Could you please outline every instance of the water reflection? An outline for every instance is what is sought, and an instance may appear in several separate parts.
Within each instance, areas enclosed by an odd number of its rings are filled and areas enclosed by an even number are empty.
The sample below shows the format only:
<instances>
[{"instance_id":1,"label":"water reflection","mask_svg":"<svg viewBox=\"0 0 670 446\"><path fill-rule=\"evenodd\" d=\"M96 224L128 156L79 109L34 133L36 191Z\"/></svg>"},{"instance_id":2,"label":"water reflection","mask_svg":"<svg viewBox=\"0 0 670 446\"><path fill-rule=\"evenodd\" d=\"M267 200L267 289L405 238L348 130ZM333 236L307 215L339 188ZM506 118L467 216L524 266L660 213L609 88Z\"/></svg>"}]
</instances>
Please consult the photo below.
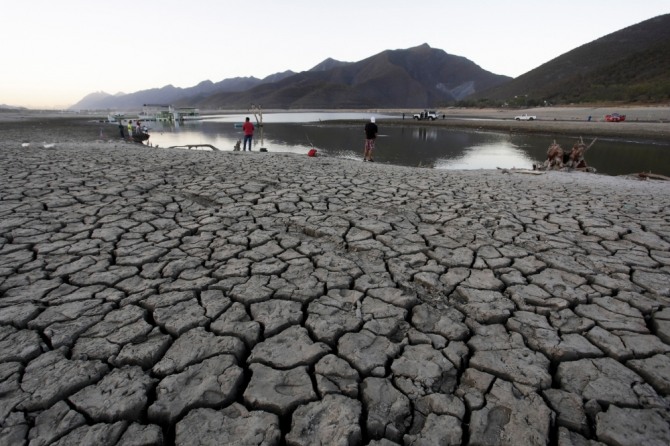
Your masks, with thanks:
<instances>
[{"instance_id":1,"label":"water reflection","mask_svg":"<svg viewBox=\"0 0 670 446\"><path fill-rule=\"evenodd\" d=\"M524 168L531 166L535 161L530 155L507 141L503 141L493 144L485 144L474 146L467 148L462 156L458 157L440 159L435 164L435 168L456 170L461 169L489 169L517 167Z\"/></svg>"},{"instance_id":2,"label":"water reflection","mask_svg":"<svg viewBox=\"0 0 670 446\"><path fill-rule=\"evenodd\" d=\"M431 167L442 169L462 169L531 168L533 163L544 161L548 147L554 139L566 150L572 146L577 138L561 135L527 135L468 130L458 130L429 126L384 126L384 116L377 114L380 131L374 155L375 161L399 165ZM373 114L369 113L279 113L264 115L264 126L256 132L253 144L254 151L264 148L271 152L289 152L305 154L312 148L316 148L320 155L356 159L362 159L364 140L363 123ZM670 175L670 144L600 139L586 154L586 161L601 173L615 175L646 171ZM181 146L192 144L210 144L224 151L232 151L235 143L243 138L242 130L233 124L242 122L246 114L220 116L198 122L188 122L177 127L151 122L151 143L160 147ZM360 120L360 124L321 123L331 118Z\"/></svg>"},{"instance_id":3,"label":"water reflection","mask_svg":"<svg viewBox=\"0 0 670 446\"><path fill-rule=\"evenodd\" d=\"M414 139L422 141L437 140L438 134L437 129L432 128L428 129L424 127L412 128L412 135Z\"/></svg>"}]
</instances>

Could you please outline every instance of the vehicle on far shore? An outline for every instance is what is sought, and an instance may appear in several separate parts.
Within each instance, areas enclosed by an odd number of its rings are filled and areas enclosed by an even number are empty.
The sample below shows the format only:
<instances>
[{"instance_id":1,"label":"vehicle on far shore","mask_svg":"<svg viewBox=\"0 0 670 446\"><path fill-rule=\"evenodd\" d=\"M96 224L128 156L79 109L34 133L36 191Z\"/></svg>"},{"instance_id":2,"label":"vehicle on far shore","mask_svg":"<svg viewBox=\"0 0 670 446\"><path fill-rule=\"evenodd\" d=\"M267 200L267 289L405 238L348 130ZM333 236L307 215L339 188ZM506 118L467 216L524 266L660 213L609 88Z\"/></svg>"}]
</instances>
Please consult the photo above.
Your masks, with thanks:
<instances>
[{"instance_id":1,"label":"vehicle on far shore","mask_svg":"<svg viewBox=\"0 0 670 446\"><path fill-rule=\"evenodd\" d=\"M533 115L524 114L522 115L515 116L515 118L514 119L518 121L532 121L537 119L537 116Z\"/></svg>"},{"instance_id":2,"label":"vehicle on far shore","mask_svg":"<svg viewBox=\"0 0 670 446\"><path fill-rule=\"evenodd\" d=\"M626 115L621 115L617 113L612 113L614 114L609 114L605 116L605 120L608 122L620 122L625 121Z\"/></svg>"},{"instance_id":3,"label":"vehicle on far shore","mask_svg":"<svg viewBox=\"0 0 670 446\"><path fill-rule=\"evenodd\" d=\"M413 114L413 119L418 120L422 120L426 119L432 121L438 118L437 111L433 111L425 110L422 112Z\"/></svg>"}]
</instances>

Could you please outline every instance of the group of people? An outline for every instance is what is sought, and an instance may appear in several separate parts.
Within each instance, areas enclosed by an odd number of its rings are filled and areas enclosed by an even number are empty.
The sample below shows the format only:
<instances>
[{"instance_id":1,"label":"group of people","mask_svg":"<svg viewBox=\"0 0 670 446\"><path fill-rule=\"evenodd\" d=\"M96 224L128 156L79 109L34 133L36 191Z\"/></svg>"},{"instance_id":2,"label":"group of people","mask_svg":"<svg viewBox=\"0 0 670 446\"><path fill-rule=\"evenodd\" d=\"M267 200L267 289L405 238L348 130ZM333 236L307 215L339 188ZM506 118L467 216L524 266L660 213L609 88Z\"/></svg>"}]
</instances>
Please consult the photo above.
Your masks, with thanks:
<instances>
[{"instance_id":1,"label":"group of people","mask_svg":"<svg viewBox=\"0 0 670 446\"><path fill-rule=\"evenodd\" d=\"M135 125L133 125L132 120L127 120L127 126L122 125L124 124L120 120L118 126L121 139L122 138L131 138L136 135L146 132L146 128L142 128L141 121L137 120ZM125 132L127 128L127 133Z\"/></svg>"},{"instance_id":2,"label":"group of people","mask_svg":"<svg viewBox=\"0 0 670 446\"><path fill-rule=\"evenodd\" d=\"M375 146L375 142L378 132L378 128L375 122L375 118L371 117L370 122L366 123L364 130L365 132L364 161L374 162L373 153ZM251 151L253 136L255 129L255 127L248 116L242 126L244 137L242 151L246 151L248 146L248 150ZM128 119L127 124L127 137L130 138L134 135L142 133L143 129L139 120L137 121L135 126L133 126L132 121ZM121 138L126 138L123 125L121 121L119 121L119 128Z\"/></svg>"}]
</instances>

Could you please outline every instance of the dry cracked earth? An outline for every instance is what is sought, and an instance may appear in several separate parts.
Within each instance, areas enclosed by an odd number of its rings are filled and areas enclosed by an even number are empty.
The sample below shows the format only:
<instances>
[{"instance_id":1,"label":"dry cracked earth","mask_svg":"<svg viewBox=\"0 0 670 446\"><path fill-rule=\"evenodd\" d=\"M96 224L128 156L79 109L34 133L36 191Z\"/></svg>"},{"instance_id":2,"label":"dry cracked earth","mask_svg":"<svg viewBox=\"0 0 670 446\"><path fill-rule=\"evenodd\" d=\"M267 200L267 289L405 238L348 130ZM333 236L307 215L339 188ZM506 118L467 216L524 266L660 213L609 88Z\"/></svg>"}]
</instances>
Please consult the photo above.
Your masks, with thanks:
<instances>
[{"instance_id":1,"label":"dry cracked earth","mask_svg":"<svg viewBox=\"0 0 670 446\"><path fill-rule=\"evenodd\" d=\"M269 445L666 445L670 443L670 191L667 184L575 173L550 173L540 176L494 171L450 172L283 154L190 152L102 142L46 148L5 145L0 152L0 445L185 445L208 444Z\"/></svg>"}]
</instances>

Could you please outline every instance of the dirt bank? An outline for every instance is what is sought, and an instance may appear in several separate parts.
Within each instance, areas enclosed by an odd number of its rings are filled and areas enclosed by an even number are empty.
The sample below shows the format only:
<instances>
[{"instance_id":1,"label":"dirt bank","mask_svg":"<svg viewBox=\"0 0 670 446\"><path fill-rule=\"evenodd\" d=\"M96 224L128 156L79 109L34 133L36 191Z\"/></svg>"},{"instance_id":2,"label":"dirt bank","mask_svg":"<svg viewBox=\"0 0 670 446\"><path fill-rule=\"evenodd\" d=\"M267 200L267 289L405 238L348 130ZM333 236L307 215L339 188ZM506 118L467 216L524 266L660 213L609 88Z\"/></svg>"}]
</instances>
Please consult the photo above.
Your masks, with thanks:
<instances>
[{"instance_id":1,"label":"dirt bank","mask_svg":"<svg viewBox=\"0 0 670 446\"><path fill-rule=\"evenodd\" d=\"M438 110L443 119L432 121L412 121L410 112L393 111L394 114L406 113L405 118L396 119L385 123L396 125L429 125L523 133L566 134L586 137L591 136L648 139L670 141L670 106L650 107L546 107L521 110L499 109L475 109L453 108ZM626 121L617 123L606 122L604 116L615 112L626 115ZM516 121L514 117L525 113L537 116L537 121Z\"/></svg>"}]
</instances>

